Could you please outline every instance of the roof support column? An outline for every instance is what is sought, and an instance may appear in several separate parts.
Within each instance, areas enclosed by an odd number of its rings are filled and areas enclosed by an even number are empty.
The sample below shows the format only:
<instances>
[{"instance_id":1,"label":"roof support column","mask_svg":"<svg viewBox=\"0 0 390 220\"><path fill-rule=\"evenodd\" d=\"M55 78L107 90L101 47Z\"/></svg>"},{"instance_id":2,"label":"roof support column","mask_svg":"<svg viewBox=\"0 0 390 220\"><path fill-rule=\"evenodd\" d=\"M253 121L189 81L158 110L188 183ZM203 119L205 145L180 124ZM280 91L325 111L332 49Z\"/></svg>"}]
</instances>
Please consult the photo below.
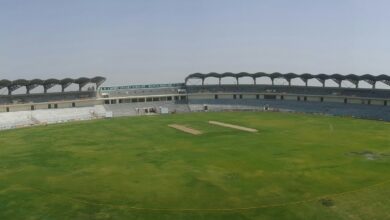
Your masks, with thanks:
<instances>
[{"instance_id":1,"label":"roof support column","mask_svg":"<svg viewBox=\"0 0 390 220\"><path fill-rule=\"evenodd\" d=\"M26 94L30 94L31 90L32 90L39 86L38 84L30 84L26 85Z\"/></svg>"},{"instance_id":2,"label":"roof support column","mask_svg":"<svg viewBox=\"0 0 390 220\"><path fill-rule=\"evenodd\" d=\"M8 95L12 95L12 92L16 90L22 86L19 85L11 85L7 87L8 91Z\"/></svg>"},{"instance_id":3,"label":"roof support column","mask_svg":"<svg viewBox=\"0 0 390 220\"><path fill-rule=\"evenodd\" d=\"M240 78L236 77L236 82L238 86L239 84L239 79Z\"/></svg>"},{"instance_id":4,"label":"roof support column","mask_svg":"<svg viewBox=\"0 0 390 220\"><path fill-rule=\"evenodd\" d=\"M256 85L256 77L253 77L254 85Z\"/></svg>"},{"instance_id":5,"label":"roof support column","mask_svg":"<svg viewBox=\"0 0 390 220\"><path fill-rule=\"evenodd\" d=\"M359 81L357 80L350 80L351 83L355 85L355 88L358 88Z\"/></svg>"},{"instance_id":6,"label":"roof support column","mask_svg":"<svg viewBox=\"0 0 390 220\"><path fill-rule=\"evenodd\" d=\"M219 78L219 86L221 86L221 78Z\"/></svg>"},{"instance_id":7,"label":"roof support column","mask_svg":"<svg viewBox=\"0 0 390 220\"><path fill-rule=\"evenodd\" d=\"M52 88L52 87L56 85L54 84L45 84L44 87L44 93L47 93L48 91L48 89Z\"/></svg>"},{"instance_id":8,"label":"roof support column","mask_svg":"<svg viewBox=\"0 0 390 220\"><path fill-rule=\"evenodd\" d=\"M103 83L101 83L95 83L96 87L96 92L98 89L102 84Z\"/></svg>"},{"instance_id":9,"label":"roof support column","mask_svg":"<svg viewBox=\"0 0 390 220\"><path fill-rule=\"evenodd\" d=\"M371 85L374 90L375 87L375 83L377 82L373 80L369 80L368 79L364 80L364 81Z\"/></svg>"},{"instance_id":10,"label":"roof support column","mask_svg":"<svg viewBox=\"0 0 390 220\"><path fill-rule=\"evenodd\" d=\"M331 79L339 86L337 87L341 88L341 80L335 79Z\"/></svg>"},{"instance_id":11,"label":"roof support column","mask_svg":"<svg viewBox=\"0 0 390 220\"><path fill-rule=\"evenodd\" d=\"M325 87L325 80L317 78L317 79L322 85L322 87Z\"/></svg>"},{"instance_id":12,"label":"roof support column","mask_svg":"<svg viewBox=\"0 0 390 220\"><path fill-rule=\"evenodd\" d=\"M358 88L359 81L357 80L349 79L345 79L354 85L356 87L354 88Z\"/></svg>"}]
</instances>

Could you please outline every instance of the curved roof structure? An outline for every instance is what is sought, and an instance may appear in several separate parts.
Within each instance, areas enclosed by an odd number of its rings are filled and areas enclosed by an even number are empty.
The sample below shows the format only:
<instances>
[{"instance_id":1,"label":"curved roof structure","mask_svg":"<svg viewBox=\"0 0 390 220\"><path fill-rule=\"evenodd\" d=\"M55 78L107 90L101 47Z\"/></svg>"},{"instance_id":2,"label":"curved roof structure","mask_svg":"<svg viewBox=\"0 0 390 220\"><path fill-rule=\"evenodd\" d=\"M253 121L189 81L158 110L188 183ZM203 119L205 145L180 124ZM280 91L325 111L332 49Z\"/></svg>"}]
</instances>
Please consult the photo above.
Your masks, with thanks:
<instances>
[{"instance_id":1,"label":"curved roof structure","mask_svg":"<svg viewBox=\"0 0 390 220\"><path fill-rule=\"evenodd\" d=\"M22 87L26 87L27 94L29 94L31 90L39 86L43 86L45 94L47 90L57 85L60 85L62 89L62 92L64 92L66 88L72 84L76 84L79 85L79 90L81 90L86 84L91 83L96 84L96 87L98 87L104 83L106 79L105 77L97 76L98 77L89 78L83 77L76 79L69 78L61 79L53 79L55 78L45 80L39 79L28 80L24 79L20 79L12 81L4 79L0 81L0 89L4 88L8 88L8 94L11 95L13 91L17 89Z\"/></svg>"},{"instance_id":2,"label":"curved roof structure","mask_svg":"<svg viewBox=\"0 0 390 220\"><path fill-rule=\"evenodd\" d=\"M256 83L256 78L263 77L269 77L273 83L275 78L280 78L285 79L291 86L291 80L297 78L301 79L305 83L306 87L309 79L317 79L325 87L325 80L331 80L335 82L341 88L341 82L345 80L350 82L358 88L359 81L364 81L375 87L376 82L381 82L390 86L390 76L384 74L376 76L368 74L363 75L359 76L354 74L342 75L337 73L329 75L321 73L322 74L315 74L305 73L301 74L291 73L285 73L285 74L277 72L271 73L267 73L261 72L253 73L241 72L236 74L231 72L219 73L212 72L207 74L199 73L195 73L188 75L185 79L185 83L187 83L189 79L201 79L203 86L205 78L214 77L220 79L226 77L231 77L236 78L238 85L239 81L239 78L246 77L250 77L254 79L254 83Z\"/></svg>"},{"instance_id":3,"label":"curved roof structure","mask_svg":"<svg viewBox=\"0 0 390 220\"><path fill-rule=\"evenodd\" d=\"M10 86L12 83L11 81L7 80L3 79L5 80L0 80L0 89Z\"/></svg>"}]
</instances>

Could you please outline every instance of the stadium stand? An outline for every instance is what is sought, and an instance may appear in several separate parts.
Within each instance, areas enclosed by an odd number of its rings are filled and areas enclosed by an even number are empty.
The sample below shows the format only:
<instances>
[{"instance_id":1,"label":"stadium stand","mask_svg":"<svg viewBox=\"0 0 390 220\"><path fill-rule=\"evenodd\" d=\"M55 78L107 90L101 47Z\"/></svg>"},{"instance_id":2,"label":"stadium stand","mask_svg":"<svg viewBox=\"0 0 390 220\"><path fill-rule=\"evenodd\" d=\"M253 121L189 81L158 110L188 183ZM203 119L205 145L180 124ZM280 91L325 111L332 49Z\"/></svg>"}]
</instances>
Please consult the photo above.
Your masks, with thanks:
<instances>
[{"instance_id":1,"label":"stadium stand","mask_svg":"<svg viewBox=\"0 0 390 220\"><path fill-rule=\"evenodd\" d=\"M319 95L327 95L348 96L363 97L382 98L386 98L390 97L390 90L386 89L376 89L348 88L326 87L327 88L319 87L312 87L298 86L268 85L202 85L192 85L186 87L188 93L215 93L219 92L244 93L277 93L296 94Z\"/></svg>"},{"instance_id":2,"label":"stadium stand","mask_svg":"<svg viewBox=\"0 0 390 220\"><path fill-rule=\"evenodd\" d=\"M384 74L376 76L368 74L362 75L361 76L353 74L344 75L338 74L333 74L329 75L325 74L314 74L306 73L302 74L290 73L283 74L278 72L270 73L259 72L255 73L250 73L244 72L236 73L227 72L219 74L219 73L212 72L207 74L199 73L195 73L191 74L185 78L185 84L187 84L190 79L200 79L202 82L202 86L207 78L217 78L219 81L219 85L221 85L221 79L229 77L236 79L236 84L239 85L239 79L246 77L252 78L254 86L256 84L256 80L262 77L266 77L270 79L273 86L276 79L282 79L287 80L288 86L292 86L292 79L300 79L305 84L306 88L310 79L314 79L321 83L322 87L326 87L326 81L330 80L337 84L340 89L343 81L347 81L353 84L357 89L359 86L359 82L363 81L371 85L373 90L374 88L375 90L377 82L381 82L386 85L390 86L390 76Z\"/></svg>"},{"instance_id":3,"label":"stadium stand","mask_svg":"<svg viewBox=\"0 0 390 220\"><path fill-rule=\"evenodd\" d=\"M70 85L74 84L78 85L78 90L81 91L87 84L92 83L96 85L96 88L100 87L101 83L102 85L106 79L106 78L98 76L93 78L81 77L77 79L66 78L61 80L59 79L46 79L48 80L36 79L30 80L24 79L20 79L12 81L4 79L0 81L0 89L5 88L8 90L8 95L12 95L14 91L22 87L26 87L26 94L30 94L31 90L32 90L40 86L42 86L44 90L44 94L49 92L47 91L57 85L61 86L61 91L65 93L65 89L69 87Z\"/></svg>"},{"instance_id":4,"label":"stadium stand","mask_svg":"<svg viewBox=\"0 0 390 220\"><path fill-rule=\"evenodd\" d=\"M377 106L369 105L351 104L347 105L342 103L332 103L310 102L300 102L288 100L254 100L256 99L248 100L214 100L210 99L194 100L189 99L189 107L191 111L204 111L206 106L208 112L209 111L244 110L269 111L283 111L307 113L319 113L328 115L347 116L369 119L373 119L390 121L390 108L387 106Z\"/></svg>"},{"instance_id":5,"label":"stadium stand","mask_svg":"<svg viewBox=\"0 0 390 220\"><path fill-rule=\"evenodd\" d=\"M168 113L181 113L195 111L286 111L294 112L313 113L390 121L390 90L385 86L390 86L390 76L384 75L365 75L359 76L352 74L346 75L334 74L328 75L322 74L268 73L259 72L254 74L243 72L235 74L229 73L210 73L206 74L198 73L191 74L185 78L184 83L137 85L106 87L101 86L105 79L104 77L87 78L83 77L76 79L66 78L61 80L55 79L42 80L38 79L28 80L0 80L0 88L4 92L0 97L0 130L39 124L57 123L75 120L88 120L96 118ZM229 77L235 79L235 84L223 84L222 79ZM264 77L270 79L270 84L257 84L258 79ZM216 84L206 85L205 82L209 77L218 79ZM252 84L240 84L240 80L246 77L252 79ZM21 95L14 92L24 86L27 92ZM359 88L359 84L362 80L372 88ZM190 85L189 80L201 80L201 85ZM39 86L43 87L43 93L30 93ZM283 79L286 85L275 85L275 79ZM72 84L77 85L77 91L65 91ZM61 92L48 92L55 86L61 86ZM321 86L309 85L309 80L317 80ZM345 81L351 83L355 88L343 87ZM326 81L332 81L337 87L329 87ZM301 85L296 85L294 79L301 80ZM376 85L381 82L381 89ZM8 95L4 94L6 90Z\"/></svg>"},{"instance_id":6,"label":"stadium stand","mask_svg":"<svg viewBox=\"0 0 390 220\"><path fill-rule=\"evenodd\" d=\"M83 120L89 120L106 117L106 112L105 108L101 104L93 107L74 108L60 109L53 109L30 111L24 111L1 113L0 116L0 130L10 129L15 128L35 125L46 124L60 123L72 121Z\"/></svg>"},{"instance_id":7,"label":"stadium stand","mask_svg":"<svg viewBox=\"0 0 390 220\"><path fill-rule=\"evenodd\" d=\"M72 91L70 92L59 93L61 92L54 93L28 94L29 95L24 94L12 95L0 95L0 105L3 104L20 104L33 103L52 102L59 101L74 100L87 99L96 98L96 91Z\"/></svg>"},{"instance_id":8,"label":"stadium stand","mask_svg":"<svg viewBox=\"0 0 390 220\"><path fill-rule=\"evenodd\" d=\"M190 74L185 80L188 97L188 103L191 111L215 111L238 110L262 110L285 111L328 114L329 115L348 116L371 119L384 120L390 121L390 90L385 88L381 89L376 88L378 81L390 87L390 76L384 75L373 76L368 74L360 76L352 74L346 75L334 74L330 75L322 74L315 75L306 73L302 74L289 73L285 74L279 73L266 73L260 72L251 74L251 73L242 72L236 74L228 72L223 74L215 73L210 73L206 74L198 73ZM271 85L257 84L256 80L261 77L265 77L270 79ZM226 85L221 83L221 80L227 77L235 79L235 84ZM205 80L209 78L217 78L219 82L215 85L205 85ZM240 79L245 77L252 78L253 83L240 85ZM201 85L187 85L191 79L201 79ZM317 87L308 85L310 79L316 80L322 85ZM371 85L371 88L359 88L359 81L363 81ZM286 81L288 85L275 85L275 79L282 79ZM302 81L305 85L293 85L291 80L296 78ZM326 86L326 80L330 80L336 83L337 87L332 87ZM356 88L347 88L342 86L344 81L351 83Z\"/></svg>"},{"instance_id":9,"label":"stadium stand","mask_svg":"<svg viewBox=\"0 0 390 220\"><path fill-rule=\"evenodd\" d=\"M1 113L0 116L0 130L10 129L15 128L27 126L32 125L34 124L31 118L31 112L10 112L8 113Z\"/></svg>"}]
</instances>

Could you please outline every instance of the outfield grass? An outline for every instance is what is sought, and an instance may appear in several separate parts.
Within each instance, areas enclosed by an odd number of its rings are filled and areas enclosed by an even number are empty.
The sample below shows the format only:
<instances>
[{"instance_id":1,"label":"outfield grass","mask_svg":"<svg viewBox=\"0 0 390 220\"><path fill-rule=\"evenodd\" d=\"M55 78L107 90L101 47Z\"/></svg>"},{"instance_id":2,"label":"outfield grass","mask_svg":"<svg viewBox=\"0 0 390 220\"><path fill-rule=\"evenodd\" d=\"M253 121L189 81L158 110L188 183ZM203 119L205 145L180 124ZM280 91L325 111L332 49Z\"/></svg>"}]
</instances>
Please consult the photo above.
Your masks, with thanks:
<instances>
[{"instance_id":1,"label":"outfield grass","mask_svg":"<svg viewBox=\"0 0 390 220\"><path fill-rule=\"evenodd\" d=\"M280 113L195 113L177 115L122 118L36 127L0 132L0 219L203 219L390 219L390 123L333 117ZM209 119L259 129L256 134L208 124ZM166 126L173 123L185 125L203 131L202 135L194 136Z\"/></svg>"}]
</instances>

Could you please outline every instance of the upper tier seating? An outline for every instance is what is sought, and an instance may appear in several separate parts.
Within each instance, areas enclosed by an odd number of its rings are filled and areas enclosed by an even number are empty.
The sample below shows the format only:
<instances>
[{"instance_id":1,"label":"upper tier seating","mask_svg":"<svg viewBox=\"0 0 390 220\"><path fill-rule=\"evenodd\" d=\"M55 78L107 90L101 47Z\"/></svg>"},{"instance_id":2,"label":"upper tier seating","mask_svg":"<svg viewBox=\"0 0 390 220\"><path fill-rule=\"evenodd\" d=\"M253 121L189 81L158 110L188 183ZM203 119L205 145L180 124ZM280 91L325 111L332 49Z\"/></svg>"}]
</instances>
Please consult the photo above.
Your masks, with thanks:
<instances>
[{"instance_id":1,"label":"upper tier seating","mask_svg":"<svg viewBox=\"0 0 390 220\"><path fill-rule=\"evenodd\" d=\"M216 93L220 92L243 93L285 93L296 94L319 95L326 95L349 96L361 97L384 98L390 98L390 90L380 89L360 89L350 88L314 87L297 86L265 85L205 85L203 86L187 86L188 93Z\"/></svg>"},{"instance_id":2,"label":"upper tier seating","mask_svg":"<svg viewBox=\"0 0 390 220\"><path fill-rule=\"evenodd\" d=\"M59 101L74 100L87 99L96 98L96 91L75 91L75 92L53 93L28 94L2 95L0 95L0 105L5 104L14 104L35 103L50 102Z\"/></svg>"}]
</instances>

